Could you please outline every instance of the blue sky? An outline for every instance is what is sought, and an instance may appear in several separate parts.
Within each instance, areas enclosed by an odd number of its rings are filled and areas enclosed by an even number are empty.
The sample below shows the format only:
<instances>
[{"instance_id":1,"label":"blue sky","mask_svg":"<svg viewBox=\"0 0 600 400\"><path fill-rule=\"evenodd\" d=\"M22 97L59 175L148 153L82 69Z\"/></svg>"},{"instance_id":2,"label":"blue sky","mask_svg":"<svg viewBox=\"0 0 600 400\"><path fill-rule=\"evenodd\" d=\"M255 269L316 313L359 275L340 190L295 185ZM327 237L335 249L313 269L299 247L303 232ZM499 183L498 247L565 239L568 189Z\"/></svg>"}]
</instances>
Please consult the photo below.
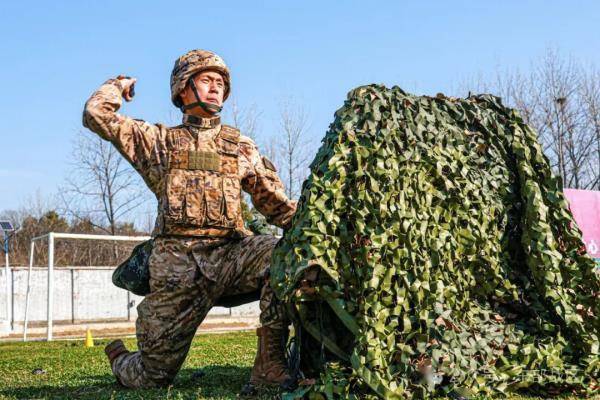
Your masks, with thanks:
<instances>
[{"instance_id":1,"label":"blue sky","mask_svg":"<svg viewBox=\"0 0 600 400\"><path fill-rule=\"evenodd\" d=\"M499 66L527 70L532 59L541 56L546 48L553 47L583 62L600 65L600 2L594 1L371 1L238 2L76 1L4 1L0 6L0 78L3 92L0 101L2 120L0 127L0 210L14 208L37 190L52 196L70 168L68 162L74 136L81 128L81 111L87 96L107 78L122 73L138 77L137 98L122 109L123 113L153 122L171 122L177 112L170 103L168 80L174 60L189 49L206 48L221 54L232 70L233 92L242 106L255 103L261 111L259 141L276 134L278 105L282 99L291 96L305 105L311 120L310 138L318 143L350 88L369 83L397 84L409 91L429 94L452 91L462 81L479 74L492 73Z\"/></svg>"}]
</instances>

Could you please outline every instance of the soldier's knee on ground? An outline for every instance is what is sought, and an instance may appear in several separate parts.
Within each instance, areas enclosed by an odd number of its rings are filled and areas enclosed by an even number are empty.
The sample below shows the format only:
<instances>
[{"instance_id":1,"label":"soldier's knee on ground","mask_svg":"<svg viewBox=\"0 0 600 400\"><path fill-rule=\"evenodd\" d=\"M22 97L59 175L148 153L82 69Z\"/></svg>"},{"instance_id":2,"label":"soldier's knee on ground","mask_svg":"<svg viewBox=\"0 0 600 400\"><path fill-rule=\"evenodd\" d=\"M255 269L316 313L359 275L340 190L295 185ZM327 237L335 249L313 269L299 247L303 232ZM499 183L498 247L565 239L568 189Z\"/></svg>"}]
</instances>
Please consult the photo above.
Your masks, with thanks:
<instances>
[{"instance_id":1,"label":"soldier's knee on ground","mask_svg":"<svg viewBox=\"0 0 600 400\"><path fill-rule=\"evenodd\" d=\"M175 378L177 372L170 372L162 369L150 368L142 362L141 354L138 352L120 355L112 365L112 370L118 382L123 386L134 389L141 388L155 388L166 387L172 384Z\"/></svg>"}]
</instances>

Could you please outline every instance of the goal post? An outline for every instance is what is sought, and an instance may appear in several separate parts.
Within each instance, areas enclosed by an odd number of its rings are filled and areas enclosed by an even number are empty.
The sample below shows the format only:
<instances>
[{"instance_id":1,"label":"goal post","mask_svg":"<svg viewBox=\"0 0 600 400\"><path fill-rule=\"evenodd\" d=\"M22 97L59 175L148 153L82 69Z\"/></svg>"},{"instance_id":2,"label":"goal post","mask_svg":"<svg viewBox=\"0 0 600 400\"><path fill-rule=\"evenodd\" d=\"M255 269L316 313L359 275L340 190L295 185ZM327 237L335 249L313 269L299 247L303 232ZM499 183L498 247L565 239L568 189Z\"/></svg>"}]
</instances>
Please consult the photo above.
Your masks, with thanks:
<instances>
[{"instance_id":1,"label":"goal post","mask_svg":"<svg viewBox=\"0 0 600 400\"><path fill-rule=\"evenodd\" d=\"M47 340L51 341L53 337L53 300L54 284L53 280L54 270L54 259L55 241L61 239L89 240L112 241L143 242L152 238L149 236L118 236L90 234L80 234L51 232L31 239L30 246L30 253L29 266L27 276L27 284L23 336L23 341L27 340L28 317L31 283L31 274L34 263L35 243L46 239L48 251L47 288Z\"/></svg>"}]
</instances>

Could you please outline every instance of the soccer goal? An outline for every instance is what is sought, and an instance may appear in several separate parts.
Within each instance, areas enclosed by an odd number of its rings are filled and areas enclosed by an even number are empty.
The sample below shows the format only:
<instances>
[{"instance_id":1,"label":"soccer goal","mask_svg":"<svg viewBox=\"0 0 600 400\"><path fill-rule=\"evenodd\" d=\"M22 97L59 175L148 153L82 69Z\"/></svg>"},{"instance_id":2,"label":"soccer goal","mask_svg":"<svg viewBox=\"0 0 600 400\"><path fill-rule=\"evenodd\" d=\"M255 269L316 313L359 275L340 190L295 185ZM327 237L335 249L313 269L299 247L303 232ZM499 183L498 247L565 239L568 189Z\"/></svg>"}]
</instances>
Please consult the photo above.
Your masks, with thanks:
<instances>
[{"instance_id":1,"label":"soccer goal","mask_svg":"<svg viewBox=\"0 0 600 400\"><path fill-rule=\"evenodd\" d=\"M35 248L36 242L47 241L47 247L48 263L47 270L47 340L51 341L53 337L53 313L54 289L55 245L56 241L65 239L74 240L90 240L116 242L142 242L150 239L150 236L119 236L103 235L63 233L52 232L33 238L30 243L30 248L29 267L27 273L27 281L24 322L23 331L23 341L27 341L27 333L32 271L34 264Z\"/></svg>"}]
</instances>

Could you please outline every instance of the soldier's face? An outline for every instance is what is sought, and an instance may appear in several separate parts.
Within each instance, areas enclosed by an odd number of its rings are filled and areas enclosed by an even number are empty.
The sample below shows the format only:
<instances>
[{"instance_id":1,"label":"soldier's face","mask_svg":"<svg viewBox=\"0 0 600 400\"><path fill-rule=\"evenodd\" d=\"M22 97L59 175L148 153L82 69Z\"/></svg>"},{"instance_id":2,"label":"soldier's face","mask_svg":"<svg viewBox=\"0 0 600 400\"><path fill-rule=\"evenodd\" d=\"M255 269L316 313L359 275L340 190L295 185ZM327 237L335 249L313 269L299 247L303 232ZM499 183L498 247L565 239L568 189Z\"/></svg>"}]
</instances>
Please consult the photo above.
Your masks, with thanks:
<instances>
[{"instance_id":1,"label":"soldier's face","mask_svg":"<svg viewBox=\"0 0 600 400\"><path fill-rule=\"evenodd\" d=\"M197 74L193 78L201 101L221 107L223 103L223 99L225 90L225 84L222 75L215 71L204 71ZM189 104L195 102L196 98L191 87L188 85L182 93L181 96L183 104Z\"/></svg>"}]
</instances>

